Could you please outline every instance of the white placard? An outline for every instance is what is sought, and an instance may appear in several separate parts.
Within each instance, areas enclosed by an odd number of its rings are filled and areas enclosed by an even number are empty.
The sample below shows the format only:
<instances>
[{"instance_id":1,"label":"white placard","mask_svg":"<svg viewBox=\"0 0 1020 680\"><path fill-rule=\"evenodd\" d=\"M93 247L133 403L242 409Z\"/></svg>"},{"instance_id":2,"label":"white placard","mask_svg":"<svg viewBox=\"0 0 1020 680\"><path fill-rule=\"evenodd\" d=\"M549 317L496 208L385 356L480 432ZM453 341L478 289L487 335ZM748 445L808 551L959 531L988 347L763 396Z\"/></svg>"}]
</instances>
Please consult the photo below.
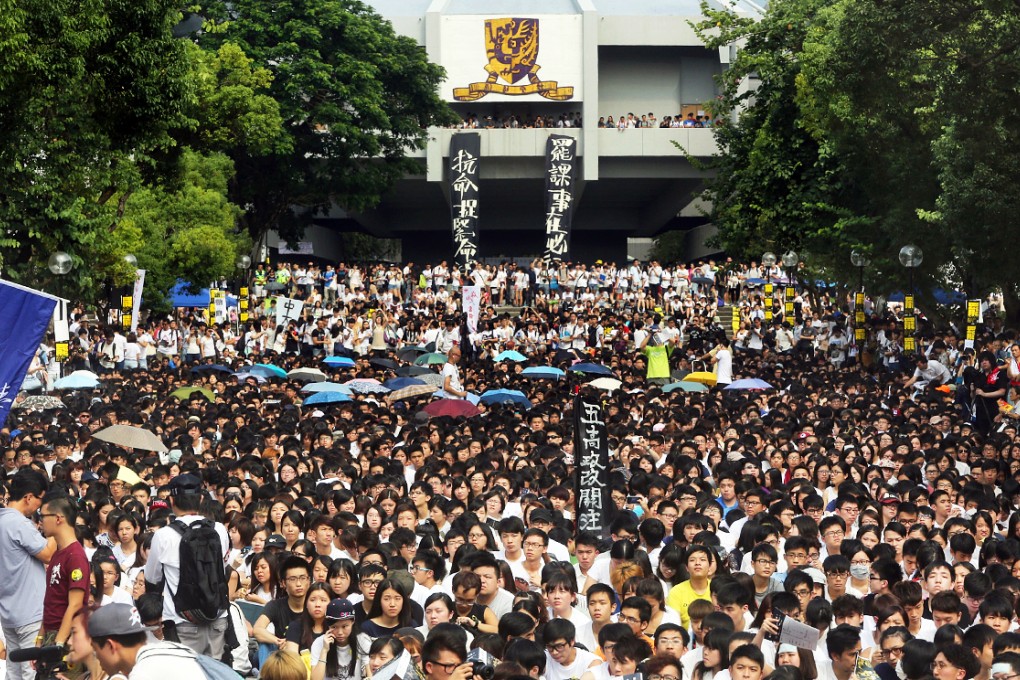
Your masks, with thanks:
<instances>
[{"instance_id":1,"label":"white placard","mask_svg":"<svg viewBox=\"0 0 1020 680\"><path fill-rule=\"evenodd\" d=\"M133 312L131 322L131 333L137 333L138 320L140 315L141 306L141 302L144 285L146 270L137 269L133 292Z\"/></svg>"},{"instance_id":2,"label":"white placard","mask_svg":"<svg viewBox=\"0 0 1020 680\"><path fill-rule=\"evenodd\" d=\"M68 301L58 298L53 313L53 320L54 338L55 342L69 342L70 338L69 333L69 312Z\"/></svg>"},{"instance_id":3,"label":"white placard","mask_svg":"<svg viewBox=\"0 0 1020 680\"><path fill-rule=\"evenodd\" d=\"M279 296L276 300L276 309L277 325L282 325L291 320L295 321L299 319L303 308L303 301Z\"/></svg>"},{"instance_id":4,"label":"white placard","mask_svg":"<svg viewBox=\"0 0 1020 680\"><path fill-rule=\"evenodd\" d=\"M478 286L462 286L462 306L467 318L467 324L469 332L473 334L477 332L477 325L480 313L481 288Z\"/></svg>"},{"instance_id":5,"label":"white placard","mask_svg":"<svg viewBox=\"0 0 1020 680\"><path fill-rule=\"evenodd\" d=\"M801 649L816 650L819 638L819 631L815 628L802 623L790 617L785 617L782 623L779 638L779 644L790 644Z\"/></svg>"}]
</instances>

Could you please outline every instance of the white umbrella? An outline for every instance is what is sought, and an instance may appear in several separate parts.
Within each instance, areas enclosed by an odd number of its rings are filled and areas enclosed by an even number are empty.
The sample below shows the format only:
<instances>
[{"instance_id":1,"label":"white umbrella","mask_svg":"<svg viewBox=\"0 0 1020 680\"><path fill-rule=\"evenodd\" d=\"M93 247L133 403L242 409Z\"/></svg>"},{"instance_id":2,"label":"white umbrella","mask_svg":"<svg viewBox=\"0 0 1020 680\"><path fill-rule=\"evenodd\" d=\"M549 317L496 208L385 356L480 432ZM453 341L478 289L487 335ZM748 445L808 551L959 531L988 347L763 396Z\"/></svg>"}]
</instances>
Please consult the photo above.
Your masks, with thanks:
<instances>
[{"instance_id":1,"label":"white umbrella","mask_svg":"<svg viewBox=\"0 0 1020 680\"><path fill-rule=\"evenodd\" d=\"M113 425L97 432L93 436L97 439L128 448L159 452L164 452L168 450L166 446L158 436L151 431L138 427L127 425Z\"/></svg>"},{"instance_id":2,"label":"white umbrella","mask_svg":"<svg viewBox=\"0 0 1020 680\"><path fill-rule=\"evenodd\" d=\"M611 392L620 388L623 382L615 378L603 377L594 380L589 383L588 384L594 387Z\"/></svg>"}]
</instances>

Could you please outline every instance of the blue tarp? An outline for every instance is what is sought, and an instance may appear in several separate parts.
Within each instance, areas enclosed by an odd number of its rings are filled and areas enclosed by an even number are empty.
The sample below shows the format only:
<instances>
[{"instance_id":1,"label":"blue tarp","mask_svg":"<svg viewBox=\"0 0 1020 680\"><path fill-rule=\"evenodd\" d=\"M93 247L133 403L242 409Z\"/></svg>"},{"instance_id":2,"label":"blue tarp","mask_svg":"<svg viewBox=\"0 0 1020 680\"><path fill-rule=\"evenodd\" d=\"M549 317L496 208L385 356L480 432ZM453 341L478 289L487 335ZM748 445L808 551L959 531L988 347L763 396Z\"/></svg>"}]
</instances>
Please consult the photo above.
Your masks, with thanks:
<instances>
[{"instance_id":1,"label":"blue tarp","mask_svg":"<svg viewBox=\"0 0 1020 680\"><path fill-rule=\"evenodd\" d=\"M946 290L941 288L937 288L932 291L933 297L939 305L947 306L957 304L965 304L967 300L966 294L960 291L954 290ZM898 291L889 295L887 299L890 302L903 302L904 298L904 291Z\"/></svg>"},{"instance_id":2,"label":"blue tarp","mask_svg":"<svg viewBox=\"0 0 1020 680\"><path fill-rule=\"evenodd\" d=\"M189 294L184 290L188 283L178 280L177 284L170 290L169 296L172 306L176 308L186 307L187 308L208 307L210 303L210 290L206 288L199 289L197 294ZM227 294L227 307L236 307L238 303L237 297Z\"/></svg>"}]
</instances>

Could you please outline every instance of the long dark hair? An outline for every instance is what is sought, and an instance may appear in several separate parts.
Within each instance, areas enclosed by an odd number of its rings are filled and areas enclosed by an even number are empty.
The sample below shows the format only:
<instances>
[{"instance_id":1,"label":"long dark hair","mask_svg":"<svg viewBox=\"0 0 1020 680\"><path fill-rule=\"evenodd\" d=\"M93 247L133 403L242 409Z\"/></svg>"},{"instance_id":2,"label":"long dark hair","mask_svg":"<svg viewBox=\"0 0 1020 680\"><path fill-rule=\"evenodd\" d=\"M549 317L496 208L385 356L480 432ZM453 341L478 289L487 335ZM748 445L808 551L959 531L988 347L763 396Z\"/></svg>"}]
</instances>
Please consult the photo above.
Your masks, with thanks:
<instances>
[{"instance_id":1,"label":"long dark hair","mask_svg":"<svg viewBox=\"0 0 1020 680\"><path fill-rule=\"evenodd\" d=\"M382 616L381 602L383 593L387 590L392 590L399 594L403 600L400 612L398 615L398 627L401 628L410 626L412 610L409 590L399 581L392 578L385 578L378 586L369 611L366 618L370 620Z\"/></svg>"},{"instance_id":2,"label":"long dark hair","mask_svg":"<svg viewBox=\"0 0 1020 680\"><path fill-rule=\"evenodd\" d=\"M321 591L326 595L327 601L331 601L334 597L328 585L324 583L313 583L308 590L305 599L305 606L300 617L302 626L302 632L299 645L300 649L310 649L311 645L315 638L324 633L328 626L323 618L323 633L315 633L314 630L315 623L308 611L308 601L312 593Z\"/></svg>"},{"instance_id":3,"label":"long dark hair","mask_svg":"<svg viewBox=\"0 0 1020 680\"><path fill-rule=\"evenodd\" d=\"M338 645L334 643L329 649L326 657L325 676L329 678L353 678L358 664L358 648L357 639L360 633L360 628L356 620L352 620L352 630L347 642L346 647L350 649L351 655L351 660L345 668L341 668L339 661Z\"/></svg>"}]
</instances>

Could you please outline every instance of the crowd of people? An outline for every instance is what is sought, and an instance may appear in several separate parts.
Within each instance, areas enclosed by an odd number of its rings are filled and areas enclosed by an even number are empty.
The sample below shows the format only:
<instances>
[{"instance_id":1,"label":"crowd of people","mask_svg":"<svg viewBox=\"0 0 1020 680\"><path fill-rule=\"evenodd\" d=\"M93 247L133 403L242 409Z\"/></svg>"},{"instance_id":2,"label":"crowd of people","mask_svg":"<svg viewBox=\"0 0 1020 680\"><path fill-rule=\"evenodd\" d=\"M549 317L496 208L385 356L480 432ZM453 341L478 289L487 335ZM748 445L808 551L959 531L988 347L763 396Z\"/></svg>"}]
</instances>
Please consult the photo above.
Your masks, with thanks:
<instances>
[{"instance_id":1,"label":"crowd of people","mask_svg":"<svg viewBox=\"0 0 1020 680\"><path fill-rule=\"evenodd\" d=\"M622 130L638 128L710 128L718 125L720 121L715 121L705 112L689 112L686 116L681 113L674 116L665 116L661 122L656 117L653 113L636 115L632 112L625 115L620 115L616 120L611 116L599 118L598 127Z\"/></svg>"},{"instance_id":2,"label":"crowd of people","mask_svg":"<svg viewBox=\"0 0 1020 680\"><path fill-rule=\"evenodd\" d=\"M512 112L495 112L494 114L480 115L468 112L458 125L456 129L505 129L550 128L580 128L582 124L581 112L573 112L558 114L520 114Z\"/></svg>"},{"instance_id":3,"label":"crowd of people","mask_svg":"<svg viewBox=\"0 0 1020 680\"><path fill-rule=\"evenodd\" d=\"M76 350L64 369L96 370L97 387L60 393L63 407L34 411L20 394L0 435L4 457L0 525L0 612L9 680L34 677L33 666L9 659L14 650L53 649L66 677L194 677L222 670L267 678L485 680L604 680L642 673L645 680L929 680L1007 680L1020 674L1020 442L1012 407L1020 380L1018 339L989 306L971 348L954 328L921 327L917 353L903 353L899 319L869 302L866 342L852 342L845 296L798 288L791 315L778 300L767 310L763 286L784 273L733 262L664 265L635 263L474 265L457 286L448 265L282 265L254 272L252 320L211 324L197 309L144 319L131 336L98 323L83 305L73 312ZM572 407L577 393L601 399L608 433L604 535L577 530L578 465ZM427 392L399 399L391 389L420 382L435 385L446 399L478 401L469 417L429 417ZM459 299L466 280L486 288L477 329L468 330ZM162 445L112 445L100 431L116 425L146 429ZM300 318L278 322L275 295L292 295L306 303ZM352 384L333 402L306 404L322 380ZM619 383L592 384L597 375L570 371L581 361L604 366ZM526 402L477 399L496 389L521 391ZM736 333L716 319L725 307L739 315ZM546 365L567 371L535 378L523 369ZM434 366L414 364L428 352L441 355ZM520 301L517 317L496 307ZM745 391L738 380L764 380Z\"/></svg>"}]
</instances>

